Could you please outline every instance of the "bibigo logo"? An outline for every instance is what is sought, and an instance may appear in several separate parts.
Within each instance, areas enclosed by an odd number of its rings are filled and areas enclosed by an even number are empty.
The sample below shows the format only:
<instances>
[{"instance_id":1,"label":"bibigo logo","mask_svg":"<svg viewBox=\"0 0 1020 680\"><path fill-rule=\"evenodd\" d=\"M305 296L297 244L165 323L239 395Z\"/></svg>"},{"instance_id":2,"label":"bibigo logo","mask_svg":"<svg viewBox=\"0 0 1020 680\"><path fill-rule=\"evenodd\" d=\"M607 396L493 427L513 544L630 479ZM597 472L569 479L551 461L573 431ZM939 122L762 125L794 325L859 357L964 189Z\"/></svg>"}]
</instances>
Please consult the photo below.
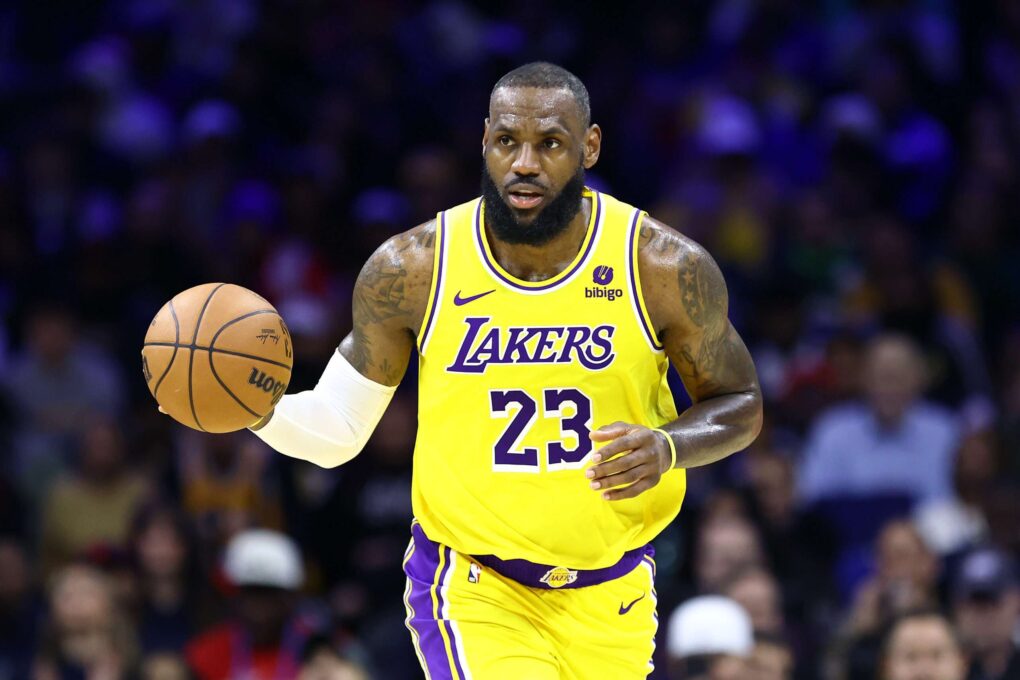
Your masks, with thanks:
<instances>
[{"instance_id":1,"label":"bibigo logo","mask_svg":"<svg viewBox=\"0 0 1020 680\"><path fill-rule=\"evenodd\" d=\"M614 271L612 267L604 265L597 265L593 272L592 279L596 287L585 287L585 299L602 298L612 301L624 294L622 288L608 288L614 277Z\"/></svg>"}]
</instances>

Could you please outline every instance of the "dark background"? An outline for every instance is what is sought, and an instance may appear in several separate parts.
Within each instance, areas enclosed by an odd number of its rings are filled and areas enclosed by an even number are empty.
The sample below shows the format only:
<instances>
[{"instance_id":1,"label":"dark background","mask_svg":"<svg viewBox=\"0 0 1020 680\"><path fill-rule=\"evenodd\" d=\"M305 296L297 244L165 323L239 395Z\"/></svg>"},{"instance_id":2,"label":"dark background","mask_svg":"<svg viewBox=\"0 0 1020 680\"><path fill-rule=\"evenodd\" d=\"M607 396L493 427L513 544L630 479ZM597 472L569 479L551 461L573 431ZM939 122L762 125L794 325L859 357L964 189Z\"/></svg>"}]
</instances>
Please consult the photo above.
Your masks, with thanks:
<instances>
[{"instance_id":1,"label":"dark background","mask_svg":"<svg viewBox=\"0 0 1020 680\"><path fill-rule=\"evenodd\" d=\"M0 678L16 678L39 658L61 658L62 623L47 599L53 576L83 561L110 577L113 617L124 619L135 670L166 649L172 662L186 640L230 616L232 596L216 570L221 547L240 528L266 525L297 539L309 570L302 606L343 653L382 678L415 677L415 661L403 622L401 559L407 538L415 381L404 386L364 454L342 469L326 471L276 455L247 433L215 437L187 431L157 412L139 371L139 347L151 316L174 293L202 282L228 281L252 288L274 302L295 335L296 362L291 391L310 388L350 324L350 293L360 264L383 240L478 194L480 137L490 89L501 74L526 61L548 59L575 71L591 92L593 119L604 131L603 153L588 182L648 211L706 246L727 275L733 321L754 354L766 401L766 427L751 450L692 474L683 513L658 542L662 655L669 611L695 592L719 590L732 570L758 564L778 587L781 630L795 649L799 677L840 677L828 668L856 669L855 650L898 605L868 605L864 593L911 582L910 604L932 603L952 614L954 566L965 550L987 542L1015 555L1020 545L1016 485L1020 459L1020 274L1017 225L1020 116L1020 6L1012 2L669 2L557 8L536 0L512 3L115 0L103 3L53 0L0 6L0 619ZM821 487L805 479L808 458L824 459L843 419L866 418L896 388L921 428L856 434L883 445L884 459L924 460L917 484L892 460L889 483L855 489ZM146 559L140 558L137 515L165 517L194 601L169 638L144 639ZM868 354L885 341L919 356L918 395L903 375L868 369ZM901 541L900 572L872 548L883 526ZM858 677L870 677L867 644Z\"/></svg>"}]
</instances>

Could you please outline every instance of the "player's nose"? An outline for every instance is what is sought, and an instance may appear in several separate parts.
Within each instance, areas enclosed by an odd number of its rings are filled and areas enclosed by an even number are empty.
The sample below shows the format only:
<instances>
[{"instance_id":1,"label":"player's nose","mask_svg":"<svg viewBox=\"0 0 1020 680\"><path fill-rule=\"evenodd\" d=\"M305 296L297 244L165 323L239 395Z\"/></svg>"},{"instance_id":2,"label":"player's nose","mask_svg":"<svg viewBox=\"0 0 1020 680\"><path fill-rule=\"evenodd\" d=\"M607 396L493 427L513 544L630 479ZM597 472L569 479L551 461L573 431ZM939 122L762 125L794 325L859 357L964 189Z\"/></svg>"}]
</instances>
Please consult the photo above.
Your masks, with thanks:
<instances>
[{"instance_id":1,"label":"player's nose","mask_svg":"<svg viewBox=\"0 0 1020 680\"><path fill-rule=\"evenodd\" d=\"M511 168L513 172L520 176L533 176L538 175L541 171L538 155L532 144L522 144Z\"/></svg>"}]
</instances>

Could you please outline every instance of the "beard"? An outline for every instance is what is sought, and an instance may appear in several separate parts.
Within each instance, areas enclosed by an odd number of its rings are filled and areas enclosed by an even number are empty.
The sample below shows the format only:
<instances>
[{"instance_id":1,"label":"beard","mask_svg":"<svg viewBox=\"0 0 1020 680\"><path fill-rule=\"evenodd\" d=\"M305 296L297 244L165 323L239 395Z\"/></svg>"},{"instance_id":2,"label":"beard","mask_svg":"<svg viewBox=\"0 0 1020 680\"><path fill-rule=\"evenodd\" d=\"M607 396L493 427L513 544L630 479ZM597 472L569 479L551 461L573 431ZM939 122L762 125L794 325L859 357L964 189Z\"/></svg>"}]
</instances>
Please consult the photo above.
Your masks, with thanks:
<instances>
[{"instance_id":1,"label":"beard","mask_svg":"<svg viewBox=\"0 0 1020 680\"><path fill-rule=\"evenodd\" d=\"M539 213L528 225L518 221L511 208L504 200L483 161L482 174L482 195L484 202L485 222L491 229L496 238L506 243L539 246L549 242L564 231L580 209L584 187L585 173L583 165L579 167L575 174L562 189Z\"/></svg>"}]
</instances>

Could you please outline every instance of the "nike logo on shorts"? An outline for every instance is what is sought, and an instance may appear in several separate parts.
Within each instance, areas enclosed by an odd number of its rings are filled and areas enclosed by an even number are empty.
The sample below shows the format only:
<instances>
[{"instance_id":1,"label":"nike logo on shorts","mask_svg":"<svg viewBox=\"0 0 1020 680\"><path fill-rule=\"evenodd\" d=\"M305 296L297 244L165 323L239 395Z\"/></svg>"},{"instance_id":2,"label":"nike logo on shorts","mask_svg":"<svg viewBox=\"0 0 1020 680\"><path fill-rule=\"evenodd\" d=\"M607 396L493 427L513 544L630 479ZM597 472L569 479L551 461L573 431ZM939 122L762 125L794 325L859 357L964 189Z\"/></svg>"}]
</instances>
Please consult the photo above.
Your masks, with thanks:
<instances>
[{"instance_id":1,"label":"nike logo on shorts","mask_svg":"<svg viewBox=\"0 0 1020 680\"><path fill-rule=\"evenodd\" d=\"M634 605L645 597L645 593L642 593L639 597L634 600L629 604L625 606L621 603L618 614L622 615L627 614Z\"/></svg>"},{"instance_id":2,"label":"nike logo on shorts","mask_svg":"<svg viewBox=\"0 0 1020 680\"><path fill-rule=\"evenodd\" d=\"M462 298L459 291L455 294L453 302L457 307L471 302L494 292L496 291L494 289L471 296Z\"/></svg>"}]
</instances>

